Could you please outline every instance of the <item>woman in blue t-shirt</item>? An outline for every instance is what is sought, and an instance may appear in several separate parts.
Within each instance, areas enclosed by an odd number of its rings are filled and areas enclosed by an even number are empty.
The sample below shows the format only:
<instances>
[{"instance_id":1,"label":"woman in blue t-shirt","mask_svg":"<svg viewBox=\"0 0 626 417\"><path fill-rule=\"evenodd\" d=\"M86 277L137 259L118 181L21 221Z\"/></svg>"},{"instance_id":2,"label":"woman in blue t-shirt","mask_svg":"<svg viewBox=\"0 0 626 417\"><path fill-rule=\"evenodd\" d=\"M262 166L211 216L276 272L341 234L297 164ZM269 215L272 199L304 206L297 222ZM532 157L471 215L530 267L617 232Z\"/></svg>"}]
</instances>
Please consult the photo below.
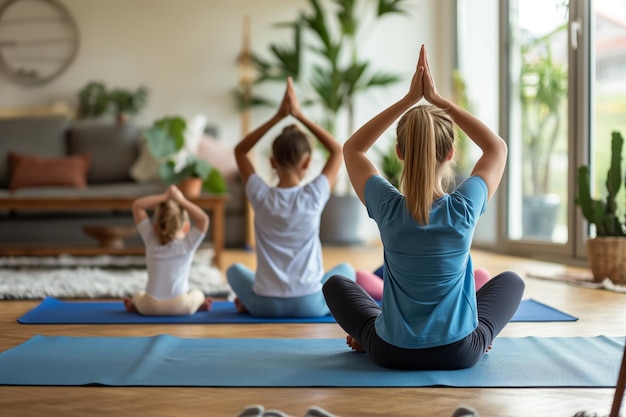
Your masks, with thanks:
<instances>
[{"instance_id":1,"label":"woman in blue t-shirt","mask_svg":"<svg viewBox=\"0 0 626 417\"><path fill-rule=\"evenodd\" d=\"M423 45L408 94L357 130L344 145L344 158L353 188L378 226L384 249L384 284L382 308L357 284L339 275L331 277L324 285L323 290L328 306L339 324L348 333L347 343L353 350L367 352L374 362L385 367L404 369L460 369L474 366L490 347L493 340L514 315L523 295L524 281L514 272L504 272L494 277L476 292L470 248L476 223L499 185L507 160L507 147L505 141L472 115L438 94L432 77ZM378 138L401 115L397 128L397 152L404 165L401 181L402 193L381 176L366 154ZM453 155L454 121L483 152L469 177L450 194L445 193L445 174ZM413 106L424 97L430 104Z\"/></svg>"}]
</instances>

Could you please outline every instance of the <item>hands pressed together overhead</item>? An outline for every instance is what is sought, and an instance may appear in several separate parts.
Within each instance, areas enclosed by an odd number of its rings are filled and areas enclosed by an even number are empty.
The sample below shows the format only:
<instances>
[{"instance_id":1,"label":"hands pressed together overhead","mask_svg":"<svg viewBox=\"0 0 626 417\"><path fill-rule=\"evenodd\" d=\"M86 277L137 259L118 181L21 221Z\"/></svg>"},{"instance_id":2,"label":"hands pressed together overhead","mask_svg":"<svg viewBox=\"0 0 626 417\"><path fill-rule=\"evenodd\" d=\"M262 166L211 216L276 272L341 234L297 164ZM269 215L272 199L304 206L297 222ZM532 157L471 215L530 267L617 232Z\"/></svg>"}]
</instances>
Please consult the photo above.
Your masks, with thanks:
<instances>
[{"instance_id":1,"label":"hands pressed together overhead","mask_svg":"<svg viewBox=\"0 0 626 417\"><path fill-rule=\"evenodd\" d=\"M288 77L287 83L287 87L284 94L283 98L278 110L278 116L283 118L289 115L291 115L298 119L301 115L300 105L297 98L293 84L293 81L291 77Z\"/></svg>"},{"instance_id":2,"label":"hands pressed together overhead","mask_svg":"<svg viewBox=\"0 0 626 417\"><path fill-rule=\"evenodd\" d=\"M415 103L424 98L430 102L430 103L439 107L444 103L444 99L440 95L437 90L435 84L429 65L424 45L421 45L416 71L412 79L407 97L408 98Z\"/></svg>"}]
</instances>

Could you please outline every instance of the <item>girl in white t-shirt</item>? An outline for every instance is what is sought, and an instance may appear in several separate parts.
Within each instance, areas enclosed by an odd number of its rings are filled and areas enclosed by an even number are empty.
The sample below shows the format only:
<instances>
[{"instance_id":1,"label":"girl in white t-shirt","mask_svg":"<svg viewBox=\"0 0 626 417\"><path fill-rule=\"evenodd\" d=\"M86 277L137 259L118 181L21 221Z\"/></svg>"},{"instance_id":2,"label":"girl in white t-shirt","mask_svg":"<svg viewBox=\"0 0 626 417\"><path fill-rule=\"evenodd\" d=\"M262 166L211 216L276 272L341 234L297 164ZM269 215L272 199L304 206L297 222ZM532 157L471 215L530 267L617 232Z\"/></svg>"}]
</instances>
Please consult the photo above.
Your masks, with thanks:
<instances>
[{"instance_id":1,"label":"girl in white t-shirt","mask_svg":"<svg viewBox=\"0 0 626 417\"><path fill-rule=\"evenodd\" d=\"M319 228L321 214L330 195L330 190L335 181L343 161L341 145L326 131L309 120L302 114L290 78L284 96L276 114L268 121L246 136L235 148L235 155L241 177L246 189L246 194L255 214L254 223L257 269L255 273L241 264L233 264L226 273L229 284L237 296L235 302L239 311L265 317L315 317L327 315L329 311L321 291L322 285L332 275L341 274L355 280L355 270L347 264L341 264L325 274L323 266ZM328 157L320 175L307 184L301 185L310 163L312 150L309 138L295 125L287 126L273 142L270 161L278 178L277 186L270 186L256 174L248 153L273 126L290 114L303 125L315 136L328 152Z\"/></svg>"},{"instance_id":2,"label":"girl in white t-shirt","mask_svg":"<svg viewBox=\"0 0 626 417\"><path fill-rule=\"evenodd\" d=\"M145 315L189 315L201 310L209 311L212 303L212 298L206 298L202 292L196 289L189 289L188 281L190 268L193 256L205 237L209 222L207 214L200 208L185 198L181 191L175 186L170 186L164 193L140 198L133 202L132 211L139 232L145 244L148 279L145 291L135 293L132 298L124 298L125 308L130 312L135 312ZM152 222L147 213L148 209L155 209ZM193 227L190 222L190 217L193 222Z\"/></svg>"}]
</instances>

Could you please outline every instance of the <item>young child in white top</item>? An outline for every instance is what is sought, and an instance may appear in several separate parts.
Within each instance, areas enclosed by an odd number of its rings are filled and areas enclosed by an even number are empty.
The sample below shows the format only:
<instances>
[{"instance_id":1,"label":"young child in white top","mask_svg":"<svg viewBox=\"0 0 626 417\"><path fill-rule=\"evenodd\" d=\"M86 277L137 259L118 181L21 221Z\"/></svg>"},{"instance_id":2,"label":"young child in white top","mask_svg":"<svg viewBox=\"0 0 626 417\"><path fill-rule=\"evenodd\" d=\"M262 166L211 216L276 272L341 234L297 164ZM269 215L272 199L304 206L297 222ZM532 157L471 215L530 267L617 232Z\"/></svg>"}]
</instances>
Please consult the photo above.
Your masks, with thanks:
<instances>
[{"instance_id":1,"label":"young child in white top","mask_svg":"<svg viewBox=\"0 0 626 417\"><path fill-rule=\"evenodd\" d=\"M245 185L248 198L255 214L254 223L257 268L256 273L240 264L234 264L226 271L227 279L237 297L235 302L240 312L248 311L251 315L267 317L315 317L327 315L329 311L321 291L322 285L331 275L346 274L348 278L355 280L355 270L347 263L340 264L325 274L324 270L319 232L320 217L343 161L341 145L326 131L309 120L302 113L294 91L291 79L289 79L284 97L276 114L268 121L246 136L235 148L235 155L241 177ZM248 153L273 126L290 114L301 123L315 136L328 152L328 157L320 175L307 184L301 185L310 164L312 150L309 138L295 125L287 126L273 142L270 161L278 178L278 186L271 187L257 175Z\"/></svg>"},{"instance_id":2,"label":"young child in white top","mask_svg":"<svg viewBox=\"0 0 626 417\"><path fill-rule=\"evenodd\" d=\"M132 205L133 216L139 232L145 244L148 279L145 291L135 293L132 298L124 298L125 310L146 315L189 315L201 310L209 311L213 299L205 297L203 293L196 289L189 289L188 281L191 263L194 255L203 240L209 225L209 218L203 210L188 200L177 187L172 185L164 193L140 198L134 201ZM150 208L155 210L152 222L147 212Z\"/></svg>"}]
</instances>

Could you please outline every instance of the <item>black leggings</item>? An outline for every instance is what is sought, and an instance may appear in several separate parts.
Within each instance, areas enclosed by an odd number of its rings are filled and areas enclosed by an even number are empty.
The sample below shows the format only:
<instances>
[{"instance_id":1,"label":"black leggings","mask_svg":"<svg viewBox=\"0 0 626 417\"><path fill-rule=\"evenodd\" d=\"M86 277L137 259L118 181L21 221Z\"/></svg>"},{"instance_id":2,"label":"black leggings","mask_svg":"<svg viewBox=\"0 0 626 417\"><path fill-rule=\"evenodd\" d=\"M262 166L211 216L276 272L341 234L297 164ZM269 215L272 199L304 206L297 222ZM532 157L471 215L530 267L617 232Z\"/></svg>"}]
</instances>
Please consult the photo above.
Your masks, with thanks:
<instances>
[{"instance_id":1,"label":"black leggings","mask_svg":"<svg viewBox=\"0 0 626 417\"><path fill-rule=\"evenodd\" d=\"M384 367L399 369L426 370L448 370L469 368L476 364L483 356L494 339L512 318L520 304L525 286L523 281L515 272L504 272L489 280L484 286L477 291L478 326L471 334L459 341L446 345L421 349L407 349L394 346L386 342L377 335L375 328L375 319L381 312L381 307L356 283L340 275L333 276L323 285L323 292L330 310L339 325L350 335L356 339L375 363Z\"/></svg>"}]
</instances>

